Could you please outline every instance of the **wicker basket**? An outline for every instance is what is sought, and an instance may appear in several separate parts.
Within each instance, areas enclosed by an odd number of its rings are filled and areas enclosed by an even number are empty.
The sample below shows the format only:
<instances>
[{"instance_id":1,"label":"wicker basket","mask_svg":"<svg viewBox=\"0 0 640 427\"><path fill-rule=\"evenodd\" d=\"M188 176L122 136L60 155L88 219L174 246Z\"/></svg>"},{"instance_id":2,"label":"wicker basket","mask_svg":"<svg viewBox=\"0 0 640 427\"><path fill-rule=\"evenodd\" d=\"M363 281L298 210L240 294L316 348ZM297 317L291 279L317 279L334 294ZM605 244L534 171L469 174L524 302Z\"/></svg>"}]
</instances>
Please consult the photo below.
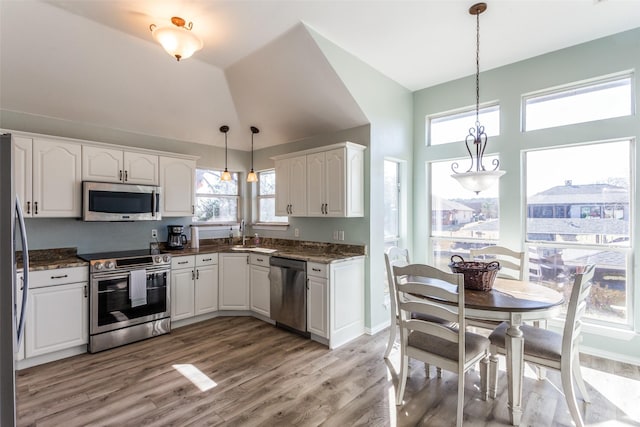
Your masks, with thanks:
<instances>
[{"instance_id":1,"label":"wicker basket","mask_svg":"<svg viewBox=\"0 0 640 427\"><path fill-rule=\"evenodd\" d=\"M466 261L459 255L453 255L449 266L453 273L464 273L464 288L472 290L487 291L491 290L498 271L501 267L498 261L487 262L473 261Z\"/></svg>"}]
</instances>

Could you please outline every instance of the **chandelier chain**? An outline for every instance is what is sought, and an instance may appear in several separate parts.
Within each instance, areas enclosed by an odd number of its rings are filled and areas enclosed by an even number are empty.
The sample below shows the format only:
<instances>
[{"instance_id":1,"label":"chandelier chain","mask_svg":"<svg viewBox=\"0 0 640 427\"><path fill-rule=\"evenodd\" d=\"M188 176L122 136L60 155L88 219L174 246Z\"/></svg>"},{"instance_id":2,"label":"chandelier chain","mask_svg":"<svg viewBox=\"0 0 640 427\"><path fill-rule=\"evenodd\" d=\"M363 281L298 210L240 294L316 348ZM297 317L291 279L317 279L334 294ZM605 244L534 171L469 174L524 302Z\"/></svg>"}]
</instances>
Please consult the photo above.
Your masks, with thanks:
<instances>
[{"instance_id":1,"label":"chandelier chain","mask_svg":"<svg viewBox=\"0 0 640 427\"><path fill-rule=\"evenodd\" d=\"M476 123L480 122L479 121L479 101L480 97L479 80L479 58L480 40L479 17L479 12L476 16L477 23L476 30Z\"/></svg>"}]
</instances>

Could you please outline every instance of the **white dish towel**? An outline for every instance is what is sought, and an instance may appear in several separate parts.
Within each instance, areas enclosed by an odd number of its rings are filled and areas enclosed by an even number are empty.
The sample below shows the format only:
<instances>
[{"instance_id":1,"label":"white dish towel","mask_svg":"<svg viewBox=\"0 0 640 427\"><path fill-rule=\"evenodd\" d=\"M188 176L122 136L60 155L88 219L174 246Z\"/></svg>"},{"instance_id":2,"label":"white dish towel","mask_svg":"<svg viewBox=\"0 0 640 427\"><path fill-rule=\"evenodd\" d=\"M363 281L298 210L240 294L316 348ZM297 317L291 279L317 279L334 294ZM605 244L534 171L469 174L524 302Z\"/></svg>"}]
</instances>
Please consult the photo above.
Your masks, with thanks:
<instances>
[{"instance_id":1,"label":"white dish towel","mask_svg":"<svg viewBox=\"0 0 640 427\"><path fill-rule=\"evenodd\" d=\"M146 269L140 269L138 270L134 270L130 272L129 295L131 302L131 308L135 307L145 305L147 304L146 281Z\"/></svg>"}]
</instances>

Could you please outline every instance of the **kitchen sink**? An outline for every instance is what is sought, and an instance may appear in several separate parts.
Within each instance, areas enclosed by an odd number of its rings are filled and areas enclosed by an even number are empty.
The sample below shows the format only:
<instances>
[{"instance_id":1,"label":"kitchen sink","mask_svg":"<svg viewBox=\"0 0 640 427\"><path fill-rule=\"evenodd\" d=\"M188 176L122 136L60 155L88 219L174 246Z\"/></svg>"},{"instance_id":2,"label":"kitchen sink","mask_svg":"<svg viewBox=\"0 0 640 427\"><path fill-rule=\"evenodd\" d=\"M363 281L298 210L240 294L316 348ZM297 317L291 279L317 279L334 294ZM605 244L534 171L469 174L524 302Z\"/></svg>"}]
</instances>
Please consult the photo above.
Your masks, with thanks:
<instances>
[{"instance_id":1,"label":"kitchen sink","mask_svg":"<svg viewBox=\"0 0 640 427\"><path fill-rule=\"evenodd\" d=\"M237 245L232 247L231 246L231 250L238 251L245 251L261 253L269 254L277 251L276 249L272 249L259 247L251 246L245 246Z\"/></svg>"}]
</instances>

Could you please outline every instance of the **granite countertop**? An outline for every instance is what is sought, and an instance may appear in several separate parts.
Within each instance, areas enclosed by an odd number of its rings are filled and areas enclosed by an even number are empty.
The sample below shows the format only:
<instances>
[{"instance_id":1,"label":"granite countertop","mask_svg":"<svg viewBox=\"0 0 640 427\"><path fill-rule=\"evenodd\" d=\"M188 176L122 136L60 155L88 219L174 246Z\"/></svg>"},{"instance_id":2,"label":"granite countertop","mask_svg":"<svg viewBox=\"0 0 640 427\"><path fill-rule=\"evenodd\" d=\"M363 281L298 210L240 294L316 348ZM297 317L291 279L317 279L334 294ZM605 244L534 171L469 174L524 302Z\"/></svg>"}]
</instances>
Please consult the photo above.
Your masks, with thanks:
<instances>
[{"instance_id":1,"label":"granite countertop","mask_svg":"<svg viewBox=\"0 0 640 427\"><path fill-rule=\"evenodd\" d=\"M89 263L77 257L77 252L76 248L54 248L56 249L34 250L29 251L29 271L37 271L53 269L88 266ZM23 268L21 252L18 252L16 258L18 270Z\"/></svg>"},{"instance_id":2,"label":"granite countertop","mask_svg":"<svg viewBox=\"0 0 640 427\"><path fill-rule=\"evenodd\" d=\"M182 256L223 252L228 253L252 253L290 258L305 261L327 264L365 256L365 246L296 241L281 239L267 239L263 239L264 244L257 247L250 245L240 249L240 245L230 245L226 239L217 239L201 240L199 248L187 248L180 250L171 250L165 247L161 247L161 252L170 254L174 256ZM77 248L53 248L55 249L33 250L29 251L29 270L33 271L88 266L89 263L77 257ZM18 269L22 269L22 253L18 252L16 258ZM260 249L274 250L268 254Z\"/></svg>"},{"instance_id":3,"label":"granite countertop","mask_svg":"<svg viewBox=\"0 0 640 427\"><path fill-rule=\"evenodd\" d=\"M267 245L256 247L252 246L248 246L241 250L237 245L221 244L201 244L199 248L187 248L180 250L163 250L162 253L169 253L173 256L183 256L223 252L226 253L253 253L273 256L277 256L300 260L326 264L339 261L365 256L364 251L352 250L342 250L336 251L334 246L348 246L346 245L331 245L331 247L320 248ZM260 250L263 249L274 250L269 253Z\"/></svg>"}]
</instances>

